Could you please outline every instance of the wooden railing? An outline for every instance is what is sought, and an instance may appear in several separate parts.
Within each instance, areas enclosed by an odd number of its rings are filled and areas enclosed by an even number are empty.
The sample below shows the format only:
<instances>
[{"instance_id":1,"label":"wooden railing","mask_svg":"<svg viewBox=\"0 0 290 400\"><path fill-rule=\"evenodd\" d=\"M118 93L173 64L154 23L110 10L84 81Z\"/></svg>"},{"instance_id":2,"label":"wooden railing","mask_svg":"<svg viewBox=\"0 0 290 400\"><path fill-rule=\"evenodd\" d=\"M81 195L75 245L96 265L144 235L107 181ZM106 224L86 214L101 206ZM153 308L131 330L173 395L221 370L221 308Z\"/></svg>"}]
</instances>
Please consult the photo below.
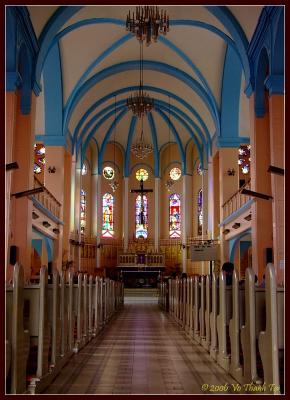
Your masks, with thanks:
<instances>
[{"instance_id":1,"label":"wooden railing","mask_svg":"<svg viewBox=\"0 0 290 400\"><path fill-rule=\"evenodd\" d=\"M41 187L41 185L44 189L44 191L40 193L35 194L34 197L48 210L52 213L55 217L60 218L60 210L62 205L61 204L48 190L34 175L34 188Z\"/></svg>"},{"instance_id":2,"label":"wooden railing","mask_svg":"<svg viewBox=\"0 0 290 400\"><path fill-rule=\"evenodd\" d=\"M223 211L223 217L224 219L228 217L228 216L232 214L240 208L246 203L250 200L251 197L247 195L242 194L241 191L244 189L250 189L250 180L247 182L235 193L222 205Z\"/></svg>"}]
</instances>

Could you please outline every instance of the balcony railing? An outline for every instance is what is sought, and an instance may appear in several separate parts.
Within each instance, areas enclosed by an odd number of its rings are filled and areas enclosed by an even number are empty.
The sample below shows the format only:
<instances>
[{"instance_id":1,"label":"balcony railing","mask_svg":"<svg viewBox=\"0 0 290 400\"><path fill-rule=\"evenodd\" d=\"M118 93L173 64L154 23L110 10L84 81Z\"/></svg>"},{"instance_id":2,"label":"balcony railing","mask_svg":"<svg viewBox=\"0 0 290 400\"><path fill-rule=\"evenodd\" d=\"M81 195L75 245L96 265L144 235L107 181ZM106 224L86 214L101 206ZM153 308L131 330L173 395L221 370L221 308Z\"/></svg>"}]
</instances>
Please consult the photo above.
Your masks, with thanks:
<instances>
[{"instance_id":1,"label":"balcony railing","mask_svg":"<svg viewBox=\"0 0 290 400\"><path fill-rule=\"evenodd\" d=\"M34 188L41 187L41 185L44 189L44 191L40 193L35 194L34 197L48 210L52 213L55 217L60 218L60 214L61 204L48 190L34 175Z\"/></svg>"},{"instance_id":2,"label":"balcony railing","mask_svg":"<svg viewBox=\"0 0 290 400\"><path fill-rule=\"evenodd\" d=\"M226 218L242 207L243 205L249 201L251 197L247 195L241 194L242 189L250 189L250 180L247 182L235 193L222 205L223 211L223 216L224 220Z\"/></svg>"}]
</instances>

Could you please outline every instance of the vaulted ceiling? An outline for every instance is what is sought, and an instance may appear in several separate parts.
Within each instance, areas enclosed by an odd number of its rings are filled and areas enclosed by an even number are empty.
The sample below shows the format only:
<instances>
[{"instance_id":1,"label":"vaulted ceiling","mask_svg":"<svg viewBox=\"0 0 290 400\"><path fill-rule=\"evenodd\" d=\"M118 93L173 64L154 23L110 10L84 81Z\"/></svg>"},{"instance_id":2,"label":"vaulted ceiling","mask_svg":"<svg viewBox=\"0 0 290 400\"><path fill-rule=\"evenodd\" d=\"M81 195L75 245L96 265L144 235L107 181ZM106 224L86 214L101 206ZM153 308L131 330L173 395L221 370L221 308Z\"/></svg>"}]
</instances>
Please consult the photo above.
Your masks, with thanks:
<instances>
[{"instance_id":1,"label":"vaulted ceiling","mask_svg":"<svg viewBox=\"0 0 290 400\"><path fill-rule=\"evenodd\" d=\"M215 135L250 137L248 99L244 92L249 84L249 67L246 51L257 24L263 6L234 6L226 7L208 6L160 6L168 12L170 19L170 32L165 36L159 36L158 42L144 48L144 83L146 90L155 100L155 107L148 119L144 121L145 138L158 146L158 152L169 140L168 115L169 95L171 106L171 127L170 140L176 141L183 150L190 139L207 153L210 148L212 139ZM126 109L126 99L139 82L139 44L136 38L124 28L128 10L135 11L133 6L86 6L80 7L28 6L31 20L40 45L36 74L36 78L43 89L37 101L36 135L65 136L77 150L93 141L101 150L110 139L111 126L114 121L114 104L116 95L118 121L116 139L123 147L125 152L128 144L139 136L140 120L136 124L135 129L130 131L133 118L132 113Z\"/></svg>"}]
</instances>

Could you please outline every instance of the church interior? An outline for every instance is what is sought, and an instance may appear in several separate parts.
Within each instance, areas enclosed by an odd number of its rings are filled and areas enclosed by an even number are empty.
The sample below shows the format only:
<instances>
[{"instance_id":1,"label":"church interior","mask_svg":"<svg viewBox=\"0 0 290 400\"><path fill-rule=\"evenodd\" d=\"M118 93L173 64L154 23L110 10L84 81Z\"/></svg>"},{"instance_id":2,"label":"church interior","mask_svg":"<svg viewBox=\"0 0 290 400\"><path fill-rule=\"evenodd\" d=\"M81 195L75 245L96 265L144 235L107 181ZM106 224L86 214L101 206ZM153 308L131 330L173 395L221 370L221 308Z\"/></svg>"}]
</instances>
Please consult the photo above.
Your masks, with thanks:
<instances>
[{"instance_id":1,"label":"church interior","mask_svg":"<svg viewBox=\"0 0 290 400\"><path fill-rule=\"evenodd\" d=\"M27 6L6 6L5 91L5 227L5 373L7 394L245 394L284 394L284 284L285 278L284 161L285 155L284 128L284 6L184 6L48 6L31 5Z\"/></svg>"}]
</instances>

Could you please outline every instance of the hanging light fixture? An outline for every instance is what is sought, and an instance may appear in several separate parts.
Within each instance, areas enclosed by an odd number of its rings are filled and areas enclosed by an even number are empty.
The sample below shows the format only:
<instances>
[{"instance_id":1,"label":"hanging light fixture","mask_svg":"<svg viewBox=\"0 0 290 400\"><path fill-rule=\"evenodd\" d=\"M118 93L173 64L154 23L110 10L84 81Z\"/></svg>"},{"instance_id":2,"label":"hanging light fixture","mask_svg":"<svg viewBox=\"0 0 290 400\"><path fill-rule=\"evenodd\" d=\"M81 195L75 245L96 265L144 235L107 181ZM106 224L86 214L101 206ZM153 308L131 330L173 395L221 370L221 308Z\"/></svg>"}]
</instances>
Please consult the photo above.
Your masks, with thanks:
<instances>
[{"instance_id":1,"label":"hanging light fixture","mask_svg":"<svg viewBox=\"0 0 290 400\"><path fill-rule=\"evenodd\" d=\"M127 104L128 109L132 111L134 115L136 115L140 118L152 110L154 106L154 99L150 98L148 94L144 92L143 87L143 42L140 42L140 51L139 74L139 89L133 94L131 94L127 100Z\"/></svg>"},{"instance_id":2,"label":"hanging light fixture","mask_svg":"<svg viewBox=\"0 0 290 400\"><path fill-rule=\"evenodd\" d=\"M153 152L153 147L151 143L147 143L144 141L143 120L144 115L151 111L154 106L154 100L150 98L148 94L144 94L143 87L143 43L141 40L140 45L140 76L139 91L132 95L127 99L127 107L136 115L141 119L141 132L140 139L135 143L131 147L131 151L136 157L141 159L145 158L149 154Z\"/></svg>"},{"instance_id":3,"label":"hanging light fixture","mask_svg":"<svg viewBox=\"0 0 290 400\"><path fill-rule=\"evenodd\" d=\"M168 117L169 121L168 126L169 128L168 133L169 151L169 160L171 160L171 150L170 133L170 126L171 108L170 97L169 95L168 108ZM173 185L174 185L174 181L170 178L166 181L165 185L168 191L170 192Z\"/></svg>"},{"instance_id":4,"label":"hanging light fixture","mask_svg":"<svg viewBox=\"0 0 290 400\"><path fill-rule=\"evenodd\" d=\"M136 19L133 11L133 15L131 19L130 10L126 19L126 30L129 31L136 36L137 39L141 42L146 41L146 45L149 46L152 41L157 42L158 36L160 34L166 35L169 30L169 17L165 10L159 10L159 6L136 6Z\"/></svg>"},{"instance_id":5,"label":"hanging light fixture","mask_svg":"<svg viewBox=\"0 0 290 400\"><path fill-rule=\"evenodd\" d=\"M116 136L116 95L115 98L115 110L114 127L114 166L116 165L115 162L115 150L116 144L115 140ZM112 188L113 192L115 192L119 185L118 181L116 179L108 184Z\"/></svg>"},{"instance_id":6,"label":"hanging light fixture","mask_svg":"<svg viewBox=\"0 0 290 400\"><path fill-rule=\"evenodd\" d=\"M152 144L148 143L147 144L144 140L143 123L143 116L142 114L141 121L141 132L140 139L131 146L131 150L132 152L137 158L142 159L148 156L148 154L152 153L153 152L153 148Z\"/></svg>"}]
</instances>

